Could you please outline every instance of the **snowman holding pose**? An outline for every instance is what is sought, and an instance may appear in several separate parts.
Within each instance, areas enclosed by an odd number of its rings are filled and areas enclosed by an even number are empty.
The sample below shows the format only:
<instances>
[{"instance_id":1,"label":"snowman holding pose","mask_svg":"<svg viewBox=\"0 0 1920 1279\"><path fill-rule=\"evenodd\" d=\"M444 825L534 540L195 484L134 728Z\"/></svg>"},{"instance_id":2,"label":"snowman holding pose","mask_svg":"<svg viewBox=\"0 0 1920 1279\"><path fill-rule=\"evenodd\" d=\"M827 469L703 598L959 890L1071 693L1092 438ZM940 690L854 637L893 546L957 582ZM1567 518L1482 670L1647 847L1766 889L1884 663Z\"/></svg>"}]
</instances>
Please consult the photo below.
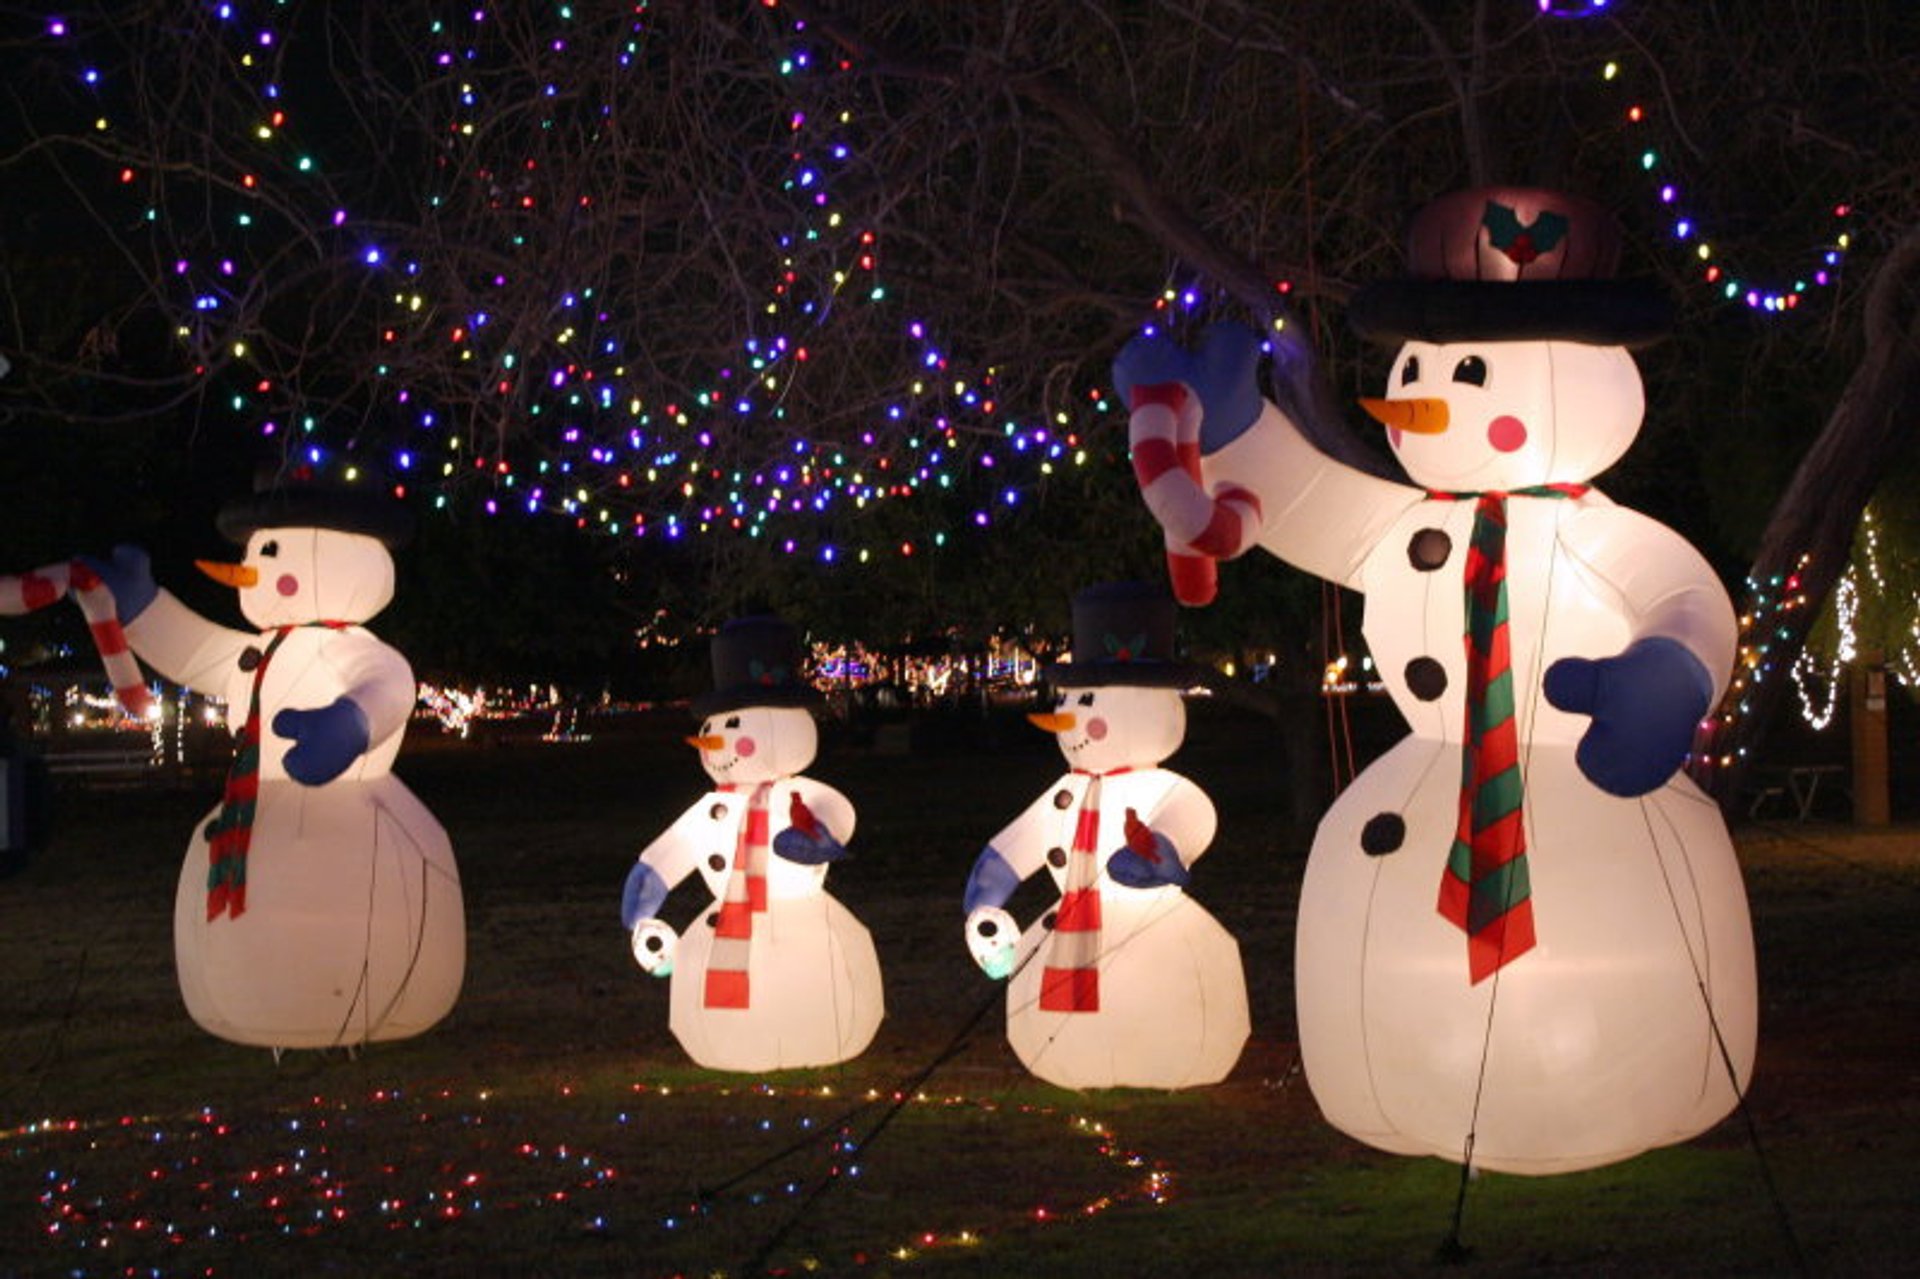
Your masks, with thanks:
<instances>
[{"instance_id":1,"label":"snowman holding pose","mask_svg":"<svg viewBox=\"0 0 1920 1279\"><path fill-rule=\"evenodd\" d=\"M819 739L811 711L819 695L799 678L799 646L792 628L776 617L732 620L717 635L711 648L716 691L693 702L701 730L690 740L715 787L644 848L625 883L621 912L638 964L655 977L670 977L670 1028L692 1060L710 1069L745 1072L829 1065L855 1057L870 1044L884 1012L881 971L869 932L823 885L829 865L844 856L856 822L852 804L836 789L799 774L814 761ZM714 896L713 908L680 935L656 915L671 890L696 870Z\"/></svg>"},{"instance_id":2,"label":"snowman holding pose","mask_svg":"<svg viewBox=\"0 0 1920 1279\"><path fill-rule=\"evenodd\" d=\"M175 953L181 991L190 1016L208 1032L234 1042L275 1048L320 1048L408 1037L428 1029L452 1008L463 982L465 938L461 888L449 841L436 819L390 771L415 701L416 684L406 660L363 627L391 599L395 573L389 550L411 531L406 508L385 498L295 484L261 492L220 512L218 529L246 550L239 564L200 562L201 570L237 591L240 611L257 630L231 629L198 616L154 581L146 552L126 546L93 567L111 590L132 651L170 680L224 699L237 746L222 802L195 831L175 894Z\"/></svg>"},{"instance_id":3,"label":"snowman holding pose","mask_svg":"<svg viewBox=\"0 0 1920 1279\"><path fill-rule=\"evenodd\" d=\"M1299 567L1365 594L1365 639L1411 734L1361 774L1321 822L1303 881L1295 955L1302 1061L1316 1100L1335 1127L1376 1146L1523 1174L1597 1166L1696 1135L1731 1111L1751 1074L1757 1021L1752 936L1737 862L1719 810L1680 772L1695 726L1726 686L1737 638L1732 608L1708 564L1668 528L1608 501L1590 482L1629 448L1643 416L1643 387L1628 349L1660 336L1667 314L1657 294L1613 277L1618 228L1597 206L1549 192L1501 187L1453 194L1424 210L1410 230L1411 279L1373 286L1356 297L1351 319L1364 336L1400 344L1384 399L1364 400L1413 485L1373 477L1329 460L1254 388L1255 339L1243 330L1217 329L1196 356L1144 338L1120 354L1115 374L1132 401L1136 475L1181 570L1258 545Z\"/></svg>"},{"instance_id":4,"label":"snowman holding pose","mask_svg":"<svg viewBox=\"0 0 1920 1279\"><path fill-rule=\"evenodd\" d=\"M1193 668L1173 660L1174 604L1164 591L1136 582L1088 588L1073 600L1074 660L1049 673L1060 693L1054 711L1029 718L1055 737L1072 770L996 835L976 860L965 891L966 937L975 960L990 977L1011 977L1007 997L1007 1035L1016 1054L1032 1074L1063 1087L1187 1087L1216 1083L1231 1071L1249 1034L1249 1013L1238 945L1218 921L1184 892L1191 864L1205 852L1217 828L1213 804L1193 782L1160 766L1183 742L1186 716L1180 692L1196 679ZM1063 894L1056 906L1022 934L1004 906L1024 880L1044 867Z\"/></svg>"}]
</instances>

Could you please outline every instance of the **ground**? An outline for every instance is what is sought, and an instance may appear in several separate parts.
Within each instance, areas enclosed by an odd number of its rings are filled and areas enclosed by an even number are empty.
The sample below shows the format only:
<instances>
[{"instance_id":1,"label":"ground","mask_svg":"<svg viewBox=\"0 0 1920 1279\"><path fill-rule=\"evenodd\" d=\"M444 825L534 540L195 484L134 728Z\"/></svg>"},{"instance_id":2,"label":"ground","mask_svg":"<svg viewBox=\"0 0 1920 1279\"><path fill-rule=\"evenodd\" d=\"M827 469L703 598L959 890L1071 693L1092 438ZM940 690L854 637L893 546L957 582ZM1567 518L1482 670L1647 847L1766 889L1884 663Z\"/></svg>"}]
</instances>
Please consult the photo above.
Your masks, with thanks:
<instances>
[{"instance_id":1,"label":"ground","mask_svg":"<svg viewBox=\"0 0 1920 1279\"><path fill-rule=\"evenodd\" d=\"M747 1079L694 1069L666 1030L666 987L637 971L617 920L619 885L638 848L705 788L678 710L590 721L591 740L556 744L505 731L460 744L417 728L398 768L450 830L467 894L471 959L462 1002L441 1026L410 1042L275 1058L200 1033L177 1002L169 934L174 881L192 824L217 798L217 779L168 788L61 788L52 843L0 889L0 1274L729 1274L1370 1275L1427 1273L1449 1261L1476 1275L1883 1274L1910 1272L1920 1237L1920 1062L1912 1048L1920 973L1911 927L1920 903L1920 830L1777 820L1737 826L1764 983L1760 1055L1747 1110L1696 1141L1593 1172L1541 1180L1485 1174L1463 1185L1454 1164L1381 1155L1324 1124L1296 1068L1291 989L1292 916L1309 834L1286 821L1280 736L1267 720L1202 706L1174 766L1200 782L1222 811L1221 834L1191 890L1240 938L1253 1002L1254 1040L1224 1085L1185 1093L1069 1093L1031 1081L1005 1046L999 991L973 968L961 939L960 890L980 844L1061 771L1051 740L1009 716L928 719L876 736L830 728L814 770L855 802L862 824L829 886L873 931L887 978L888 1017L870 1052L840 1068ZM668 904L676 924L707 904L690 882Z\"/></svg>"}]
</instances>

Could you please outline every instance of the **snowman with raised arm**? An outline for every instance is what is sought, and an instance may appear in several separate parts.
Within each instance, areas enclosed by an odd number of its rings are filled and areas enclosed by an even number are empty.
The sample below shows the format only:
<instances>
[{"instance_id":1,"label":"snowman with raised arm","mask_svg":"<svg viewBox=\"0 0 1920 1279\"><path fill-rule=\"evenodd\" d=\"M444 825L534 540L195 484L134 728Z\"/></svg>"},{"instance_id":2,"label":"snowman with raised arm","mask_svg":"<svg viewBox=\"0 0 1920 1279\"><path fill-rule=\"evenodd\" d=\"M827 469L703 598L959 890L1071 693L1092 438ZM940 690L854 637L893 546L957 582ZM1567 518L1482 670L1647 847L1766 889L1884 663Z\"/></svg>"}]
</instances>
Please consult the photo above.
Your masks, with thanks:
<instances>
[{"instance_id":1,"label":"snowman with raised arm","mask_svg":"<svg viewBox=\"0 0 1920 1279\"><path fill-rule=\"evenodd\" d=\"M221 1039L276 1049L345 1046L417 1035L444 1017L457 999L465 969L465 925L460 881L449 841L439 822L390 770L417 696L407 660L364 627L391 600L395 573L390 551L411 533L411 514L391 498L295 482L263 490L220 511L217 528L246 551L240 563L199 562L202 571L234 589L250 630L227 627L199 616L155 583L145 551L124 546L94 568L111 589L129 644L139 658L178 684L224 699L236 750L222 799L192 836L175 895L175 953L181 992L192 1019Z\"/></svg>"},{"instance_id":2,"label":"snowman with raised arm","mask_svg":"<svg viewBox=\"0 0 1920 1279\"><path fill-rule=\"evenodd\" d=\"M1212 802L1195 783L1160 765L1182 745L1187 720L1181 693L1197 679L1195 668L1174 659L1174 603L1164 590L1141 583L1111 583L1083 590L1073 599L1073 659L1049 672L1058 694L1054 710L1028 717L1055 738L1071 770L996 835L976 859L964 894L969 951L988 976L1010 979L1006 1002L1007 1038L1022 1063L1037 1077L1068 1088L1128 1086L1172 1089L1216 1083L1231 1071L1249 1034L1249 1012L1238 944L1225 928L1185 892L1191 868L1211 843L1217 823ZM1023 881L1044 868L1062 894L1057 904L1022 933L1005 907Z\"/></svg>"},{"instance_id":3,"label":"snowman with raised arm","mask_svg":"<svg viewBox=\"0 0 1920 1279\"><path fill-rule=\"evenodd\" d=\"M869 931L823 886L830 865L844 857L855 826L855 810L839 790L801 774L814 760L819 742L812 712L820 697L801 677L799 639L779 617L759 616L729 621L712 641L715 691L694 700L700 732L689 740L714 786L643 850L623 886L622 915L637 963L651 975L670 978L670 1028L692 1060L710 1069L745 1072L831 1065L859 1055L874 1037L884 1012L881 971ZM657 915L671 890L697 870L714 897L713 906L679 935Z\"/></svg>"},{"instance_id":4,"label":"snowman with raised arm","mask_svg":"<svg viewBox=\"0 0 1920 1279\"><path fill-rule=\"evenodd\" d=\"M1680 770L1696 725L1726 686L1737 630L1725 592L1702 557L1666 527L1609 501L1591 483L1636 437L1645 401L1630 349L1662 334L1667 310L1657 292L1614 276L1618 228L1597 205L1548 191L1497 187L1452 194L1424 210L1410 227L1410 278L1372 286L1355 298L1351 320L1365 337L1399 344L1384 399L1364 400L1412 484L1377 478L1329 460L1254 385L1257 342L1246 330L1220 329L1192 356L1159 339L1136 339L1115 364L1132 405L1136 476L1182 565L1256 546L1366 596L1364 636L1410 733L1341 794L1317 831L1302 890L1295 959L1301 1053L1314 1097L1335 1127L1380 1148L1527 1174L1595 1167L1698 1134L1731 1111L1751 1074L1757 1022L1753 940L1739 870L1721 813ZM1178 456L1183 441L1198 445L1193 471Z\"/></svg>"}]
</instances>

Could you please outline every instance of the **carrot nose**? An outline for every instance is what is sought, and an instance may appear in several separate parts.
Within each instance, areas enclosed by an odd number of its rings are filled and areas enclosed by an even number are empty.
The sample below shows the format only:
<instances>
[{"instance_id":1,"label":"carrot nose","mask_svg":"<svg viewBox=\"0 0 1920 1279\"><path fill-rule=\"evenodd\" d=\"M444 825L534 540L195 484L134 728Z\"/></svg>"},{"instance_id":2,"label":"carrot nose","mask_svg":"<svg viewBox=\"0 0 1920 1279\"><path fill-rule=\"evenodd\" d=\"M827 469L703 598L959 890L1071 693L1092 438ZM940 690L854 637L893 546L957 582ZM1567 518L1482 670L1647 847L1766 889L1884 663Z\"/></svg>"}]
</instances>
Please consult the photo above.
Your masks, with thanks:
<instances>
[{"instance_id":1,"label":"carrot nose","mask_svg":"<svg viewBox=\"0 0 1920 1279\"><path fill-rule=\"evenodd\" d=\"M1359 405L1370 415L1385 426L1414 434L1440 434L1447 429L1449 422L1447 403L1442 398L1418 397L1397 400L1364 398L1358 400Z\"/></svg>"},{"instance_id":2,"label":"carrot nose","mask_svg":"<svg viewBox=\"0 0 1920 1279\"><path fill-rule=\"evenodd\" d=\"M1071 730L1076 724L1076 718L1070 713L1033 713L1028 716L1031 723L1046 732L1055 734Z\"/></svg>"},{"instance_id":3,"label":"carrot nose","mask_svg":"<svg viewBox=\"0 0 1920 1279\"><path fill-rule=\"evenodd\" d=\"M245 564L233 564L203 560L195 560L196 567L206 575L216 581L233 588L240 589L251 587L257 584L259 577L258 570Z\"/></svg>"},{"instance_id":4,"label":"carrot nose","mask_svg":"<svg viewBox=\"0 0 1920 1279\"><path fill-rule=\"evenodd\" d=\"M686 743L700 752L718 751L724 748L725 738L719 735L707 735L703 736L690 736L685 739Z\"/></svg>"}]
</instances>

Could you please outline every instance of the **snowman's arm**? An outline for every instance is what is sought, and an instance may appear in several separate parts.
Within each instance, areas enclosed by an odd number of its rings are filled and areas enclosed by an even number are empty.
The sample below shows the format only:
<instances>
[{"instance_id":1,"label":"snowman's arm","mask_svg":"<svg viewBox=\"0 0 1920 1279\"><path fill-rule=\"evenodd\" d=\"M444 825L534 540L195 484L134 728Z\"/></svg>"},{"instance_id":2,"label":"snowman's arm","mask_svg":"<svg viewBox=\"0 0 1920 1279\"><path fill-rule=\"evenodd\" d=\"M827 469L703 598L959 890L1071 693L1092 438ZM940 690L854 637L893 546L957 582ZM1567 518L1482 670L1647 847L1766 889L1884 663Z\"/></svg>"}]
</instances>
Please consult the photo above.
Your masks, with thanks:
<instances>
[{"instance_id":1,"label":"snowman's arm","mask_svg":"<svg viewBox=\"0 0 1920 1279\"><path fill-rule=\"evenodd\" d=\"M627 876L622 895L622 923L629 929L642 920L654 916L668 893L697 868L702 852L702 836L715 824L710 812L714 799L710 795L688 809L643 849Z\"/></svg>"},{"instance_id":2,"label":"snowman's arm","mask_svg":"<svg viewBox=\"0 0 1920 1279\"><path fill-rule=\"evenodd\" d=\"M1217 829L1217 813L1209 797L1196 784L1181 776L1169 773L1171 784L1149 808L1138 810L1140 819L1156 834L1164 837L1185 865L1190 866L1200 858L1211 844Z\"/></svg>"},{"instance_id":3,"label":"snowman's arm","mask_svg":"<svg viewBox=\"0 0 1920 1279\"><path fill-rule=\"evenodd\" d=\"M852 803L834 788L805 777L794 777L777 787L771 798L770 815L776 832L773 836L774 851L782 857L805 864L818 864L836 860L845 855L845 843L851 839L856 820ZM788 822L797 800L816 828L810 832Z\"/></svg>"},{"instance_id":4,"label":"snowman's arm","mask_svg":"<svg viewBox=\"0 0 1920 1279\"><path fill-rule=\"evenodd\" d=\"M1418 488L1370 475L1331 459L1310 443L1295 424L1271 402L1262 401L1260 414L1249 429L1201 459L1201 484L1212 495L1237 487L1255 496L1261 515L1246 537L1292 565L1350 588L1362 589L1361 570L1369 553L1387 530L1425 496Z\"/></svg>"},{"instance_id":5,"label":"snowman's arm","mask_svg":"<svg viewBox=\"0 0 1920 1279\"><path fill-rule=\"evenodd\" d=\"M1561 545L1586 576L1619 602L1631 631L1630 644L1649 639L1666 639L1683 647L1702 664L1713 683L1711 700L1717 701L1730 679L1738 642L1738 625L1730 599L1708 563L1690 544L1660 523L1637 512L1610 504L1584 508L1561 526Z\"/></svg>"},{"instance_id":6,"label":"snowman's arm","mask_svg":"<svg viewBox=\"0 0 1920 1279\"><path fill-rule=\"evenodd\" d=\"M223 699L229 682L235 675L240 654L248 647L262 644L257 633L222 627L201 617L162 587L152 600L124 630L131 648L142 660L172 682Z\"/></svg>"},{"instance_id":7,"label":"snowman's arm","mask_svg":"<svg viewBox=\"0 0 1920 1279\"><path fill-rule=\"evenodd\" d=\"M975 860L963 897L963 908L970 913L983 906L1000 907L1011 897L1019 885L1042 867L1050 838L1058 823L1059 810L1054 806L1052 790L1038 799L992 838Z\"/></svg>"},{"instance_id":8,"label":"snowman's arm","mask_svg":"<svg viewBox=\"0 0 1920 1279\"><path fill-rule=\"evenodd\" d=\"M341 695L365 716L370 744L381 742L403 730L417 702L417 688L409 662L397 651L364 630L357 629L332 635L321 649L320 658L337 674L343 691Z\"/></svg>"}]
</instances>

